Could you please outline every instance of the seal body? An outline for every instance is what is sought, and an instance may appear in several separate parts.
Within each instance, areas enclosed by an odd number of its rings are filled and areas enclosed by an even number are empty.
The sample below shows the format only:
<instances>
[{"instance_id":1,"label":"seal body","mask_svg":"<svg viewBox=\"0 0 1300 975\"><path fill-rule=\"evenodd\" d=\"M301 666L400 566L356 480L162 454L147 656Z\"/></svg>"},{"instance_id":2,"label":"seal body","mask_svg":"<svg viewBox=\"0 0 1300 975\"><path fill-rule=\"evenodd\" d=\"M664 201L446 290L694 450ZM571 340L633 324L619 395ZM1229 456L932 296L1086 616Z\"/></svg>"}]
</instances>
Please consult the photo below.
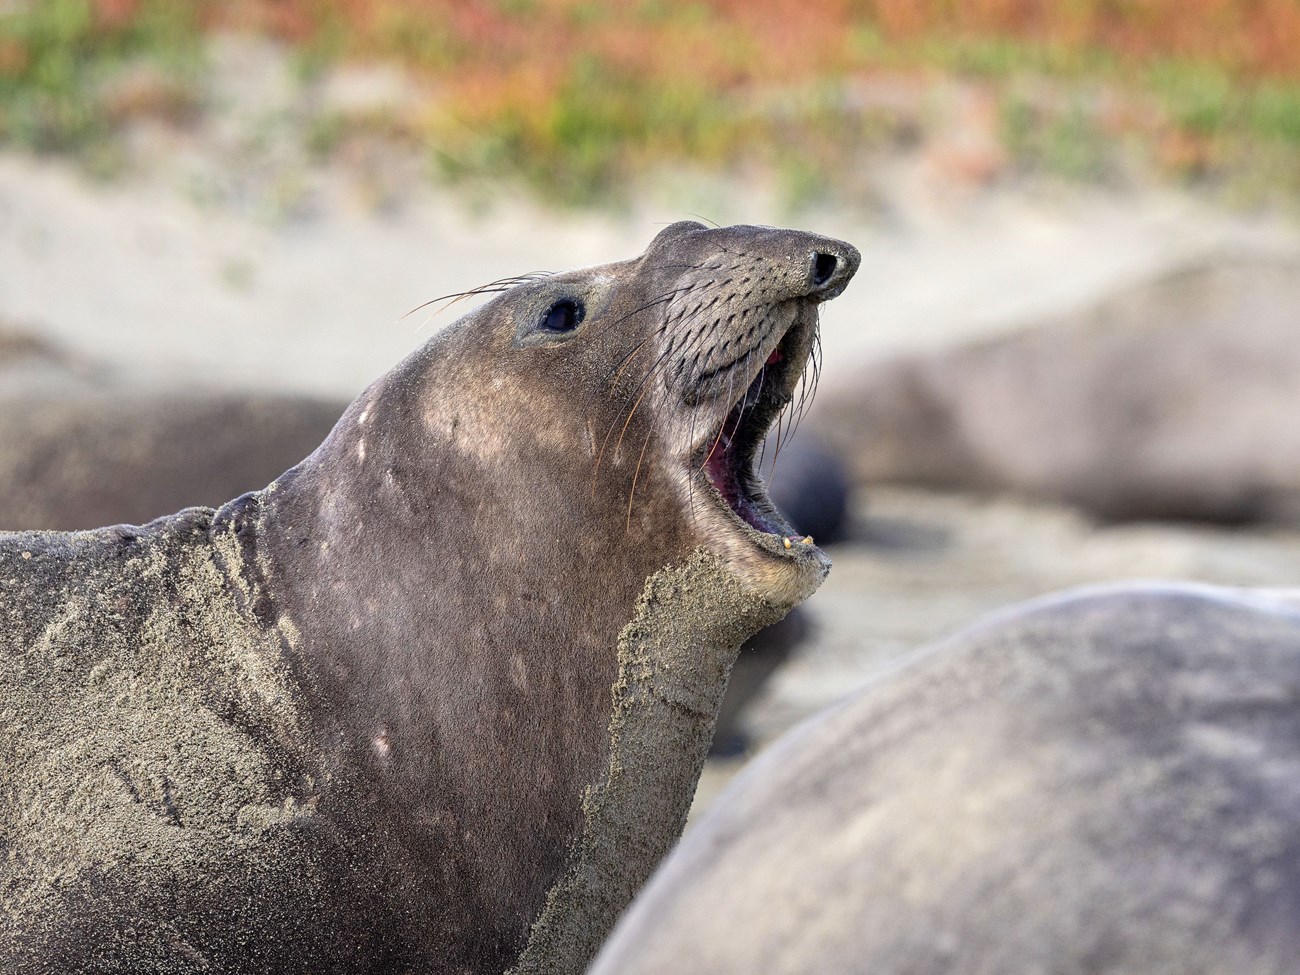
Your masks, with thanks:
<instances>
[{"instance_id":1,"label":"seal body","mask_svg":"<svg viewBox=\"0 0 1300 975\"><path fill-rule=\"evenodd\" d=\"M194 509L143 528L123 527L65 536L28 533L0 535L0 625L5 635L2 695L4 793L0 830L5 853L0 965L6 972L302 970L305 958L346 958L363 971L384 945L357 925L358 886L356 841L316 818L328 767L318 759L319 736L306 726L302 688L289 669L279 635L256 620L229 574L239 552L215 539L210 510ZM380 876L368 876L370 896L386 899L389 886ZM317 915L321 923L304 926L303 915Z\"/></svg>"},{"instance_id":2,"label":"seal body","mask_svg":"<svg viewBox=\"0 0 1300 975\"><path fill-rule=\"evenodd\" d=\"M793 539L752 472L757 443L793 393L815 338L817 306L843 289L859 260L848 244L788 231L674 224L639 259L502 286L506 292L441 334L362 394L315 453L261 492L134 528L70 535L31 533L2 536L5 702L4 895L0 964L6 971L470 972L581 971L624 906L680 832L736 647L814 590L829 565L816 546Z\"/></svg>"},{"instance_id":3,"label":"seal body","mask_svg":"<svg viewBox=\"0 0 1300 975\"><path fill-rule=\"evenodd\" d=\"M652 972L715 973L911 972L920 975L987 975L1010 972L1270 973L1294 972L1300 945L1300 729L1300 590L1288 598L1208 587L1144 586L1092 589L1007 610L933 648L790 733L746 769L679 846L621 921L591 970L594 975Z\"/></svg>"}]
</instances>

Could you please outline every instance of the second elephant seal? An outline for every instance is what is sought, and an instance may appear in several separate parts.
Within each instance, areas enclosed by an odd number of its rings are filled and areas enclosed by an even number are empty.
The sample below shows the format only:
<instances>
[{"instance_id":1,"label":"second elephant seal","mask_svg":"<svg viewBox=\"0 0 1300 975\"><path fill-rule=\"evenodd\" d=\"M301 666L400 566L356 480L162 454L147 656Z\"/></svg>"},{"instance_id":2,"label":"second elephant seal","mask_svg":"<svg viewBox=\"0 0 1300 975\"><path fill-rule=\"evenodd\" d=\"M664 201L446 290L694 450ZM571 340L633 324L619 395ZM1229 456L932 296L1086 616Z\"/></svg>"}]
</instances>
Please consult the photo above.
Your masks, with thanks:
<instances>
[{"instance_id":1,"label":"second elephant seal","mask_svg":"<svg viewBox=\"0 0 1300 975\"><path fill-rule=\"evenodd\" d=\"M1300 950L1300 592L1249 592L1204 586L1143 584L1092 588L1007 609L924 652L782 737L721 794L627 911L591 969L591 975L905 972L920 975L1252 973L1290 975Z\"/></svg>"}]
</instances>

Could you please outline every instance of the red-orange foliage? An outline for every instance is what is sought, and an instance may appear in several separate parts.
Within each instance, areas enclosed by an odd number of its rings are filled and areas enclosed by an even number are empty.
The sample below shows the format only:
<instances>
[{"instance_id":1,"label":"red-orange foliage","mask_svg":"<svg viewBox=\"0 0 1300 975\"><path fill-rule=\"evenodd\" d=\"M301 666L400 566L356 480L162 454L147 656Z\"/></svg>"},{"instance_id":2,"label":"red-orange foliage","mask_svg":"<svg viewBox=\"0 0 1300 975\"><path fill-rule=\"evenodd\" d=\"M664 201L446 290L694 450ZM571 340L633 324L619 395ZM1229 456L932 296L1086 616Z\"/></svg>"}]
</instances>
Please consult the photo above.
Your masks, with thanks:
<instances>
[{"instance_id":1,"label":"red-orange foliage","mask_svg":"<svg viewBox=\"0 0 1300 975\"><path fill-rule=\"evenodd\" d=\"M871 26L887 40L912 40L929 36L1005 37L1075 49L1104 50L1130 62L1170 57L1208 62L1247 77L1300 77L1300 2L1296 0L878 0L705 0L697 3L561 0L508 3L472 0L201 0L206 23L268 31L291 41L302 41L326 23L342 24L360 52L382 46L381 27L395 12L411 23L451 36L466 61L483 61L507 70L519 57L568 59L577 49L656 73L702 72L706 75L734 76L738 70L726 50L743 49L753 57L745 66L753 78L789 80L869 65L858 63L846 42L856 27ZM672 49L679 23L708 24L715 42L713 53ZM95 0L106 18L118 19L135 6L137 0Z\"/></svg>"},{"instance_id":2,"label":"red-orange foliage","mask_svg":"<svg viewBox=\"0 0 1300 975\"><path fill-rule=\"evenodd\" d=\"M707 75L734 76L738 71L727 50L743 50L752 56L744 72L755 78L791 80L865 66L846 43L855 28L868 26L894 42L936 36L1005 37L1075 49L1106 50L1127 61L1172 58L1209 62L1244 77L1300 78L1300 0L871 0L616 0L528 0L514 3L490 0L193 0L204 25L267 32L291 42L305 41L326 25L341 26L358 53L382 48L384 27L397 14L409 25L450 36L465 61L483 61L506 69L521 56L568 58L577 50L667 74L699 71ZM111 28L127 23L141 7L141 0L92 0L98 23ZM681 23L709 25L714 51L674 51L674 36Z\"/></svg>"},{"instance_id":3,"label":"red-orange foliage","mask_svg":"<svg viewBox=\"0 0 1300 975\"><path fill-rule=\"evenodd\" d=\"M912 37L949 31L986 36L991 35L1113 52L1123 59L1137 61L1160 57L1205 61L1250 76L1300 77L1300 3L1292 0L1048 0L868 0L861 11L893 37Z\"/></svg>"},{"instance_id":4,"label":"red-orange foliage","mask_svg":"<svg viewBox=\"0 0 1300 975\"><path fill-rule=\"evenodd\" d=\"M99 27L111 30L126 26L138 12L139 0L94 0L93 6L95 22Z\"/></svg>"}]
</instances>

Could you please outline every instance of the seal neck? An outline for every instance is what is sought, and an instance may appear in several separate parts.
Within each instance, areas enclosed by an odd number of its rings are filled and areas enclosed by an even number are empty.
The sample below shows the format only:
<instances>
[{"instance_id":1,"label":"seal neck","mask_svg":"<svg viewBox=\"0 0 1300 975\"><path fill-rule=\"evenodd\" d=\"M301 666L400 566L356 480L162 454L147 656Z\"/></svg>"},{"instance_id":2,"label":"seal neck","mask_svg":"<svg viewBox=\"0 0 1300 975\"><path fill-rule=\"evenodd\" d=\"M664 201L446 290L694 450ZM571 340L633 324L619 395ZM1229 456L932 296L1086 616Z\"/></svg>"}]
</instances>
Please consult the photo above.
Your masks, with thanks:
<instances>
[{"instance_id":1,"label":"seal neck","mask_svg":"<svg viewBox=\"0 0 1300 975\"><path fill-rule=\"evenodd\" d=\"M720 560L665 576L661 567L684 562L692 549L668 531L646 538L626 536L624 503L579 510L568 485L522 486L443 451L430 451L441 470L402 468L373 434L362 462L358 442L336 432L318 453L265 490L228 504L218 515L220 529L239 541L246 599L261 623L291 635L302 686L334 782L353 782L336 815L361 818L392 846L391 871L411 898L403 908L437 933L433 937L469 971L503 971L513 964L536 965L547 939L558 938L573 965L548 971L581 970L622 910L682 830L735 649L769 618L754 599L727 606L719 595L740 586ZM557 535L555 510L579 511L594 527L571 538ZM333 815L330 797L321 797L321 812Z\"/></svg>"},{"instance_id":2,"label":"seal neck","mask_svg":"<svg viewBox=\"0 0 1300 975\"><path fill-rule=\"evenodd\" d=\"M447 401L432 410L433 365L415 360L363 393L317 452L266 489L222 508L217 520L239 543L248 602L260 621L289 636L335 797L321 796L321 813L363 826L392 850L383 868L423 930L408 932L411 944L439 944L447 966L476 971L581 971L622 911L682 831L736 649L753 632L783 614L747 590L719 556L704 554L668 472L653 466L641 472L635 520L627 512L633 469L605 473L600 492L592 489L590 466L572 454L578 435L556 436L556 427L511 421L508 440L489 415Z\"/></svg>"}]
</instances>

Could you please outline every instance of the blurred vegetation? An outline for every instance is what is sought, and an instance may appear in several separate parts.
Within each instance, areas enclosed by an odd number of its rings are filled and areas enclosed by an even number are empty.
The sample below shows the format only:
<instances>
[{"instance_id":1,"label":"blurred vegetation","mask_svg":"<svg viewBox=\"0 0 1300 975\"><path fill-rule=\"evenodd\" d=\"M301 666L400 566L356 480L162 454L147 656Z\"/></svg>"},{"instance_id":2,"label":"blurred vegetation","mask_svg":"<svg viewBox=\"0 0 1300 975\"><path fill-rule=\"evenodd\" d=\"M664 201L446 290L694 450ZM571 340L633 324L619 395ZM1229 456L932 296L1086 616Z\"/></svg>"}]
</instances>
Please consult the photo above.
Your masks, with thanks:
<instances>
[{"instance_id":1,"label":"blurred vegetation","mask_svg":"<svg viewBox=\"0 0 1300 975\"><path fill-rule=\"evenodd\" d=\"M0 138L37 151L83 150L99 145L128 114L148 113L174 117L193 111L192 88L201 59L200 25L186 5L159 0L138 3L103 0L43 0L0 6ZM168 83L150 88L147 104L132 104L130 92L120 82L127 68L150 64Z\"/></svg>"},{"instance_id":2,"label":"blurred vegetation","mask_svg":"<svg viewBox=\"0 0 1300 975\"><path fill-rule=\"evenodd\" d=\"M1300 197L1300 2L1293 0L616 0L0 0L0 139L39 151L101 151L124 121L149 113L182 122L202 111L203 39L218 29L259 33L288 43L305 78L345 61L397 61L428 89L427 105L413 124L438 172L449 178L521 178L553 199L577 203L610 198L634 175L669 162L774 175L791 198L802 203L860 179L866 153L909 148L925 137L935 87L955 78L994 106L992 129L1004 156L967 167L976 180L1033 172L1090 181L1110 179L1136 155L1144 166L1181 180L1231 188L1248 198ZM314 149L326 153L341 136L335 119L321 118L310 132Z\"/></svg>"}]
</instances>

